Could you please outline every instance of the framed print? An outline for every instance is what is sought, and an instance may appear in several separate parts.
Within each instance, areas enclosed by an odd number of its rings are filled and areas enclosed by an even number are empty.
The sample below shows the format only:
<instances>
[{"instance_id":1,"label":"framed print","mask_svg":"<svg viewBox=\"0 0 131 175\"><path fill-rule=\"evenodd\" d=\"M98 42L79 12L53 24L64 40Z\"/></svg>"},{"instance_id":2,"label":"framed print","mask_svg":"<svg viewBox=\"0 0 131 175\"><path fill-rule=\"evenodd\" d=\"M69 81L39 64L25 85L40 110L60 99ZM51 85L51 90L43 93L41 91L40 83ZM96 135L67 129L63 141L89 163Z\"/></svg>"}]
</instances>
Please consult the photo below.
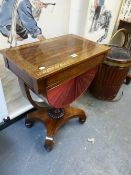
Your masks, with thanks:
<instances>
[{"instance_id":1,"label":"framed print","mask_svg":"<svg viewBox=\"0 0 131 175\"><path fill-rule=\"evenodd\" d=\"M101 43L108 43L111 37L116 21L118 17L119 12L121 5L122 0L115 0L117 1L112 0L108 1L109 0L90 0L89 9L88 7L87 21L86 25L85 34L86 38L87 38L96 42Z\"/></svg>"},{"instance_id":2,"label":"framed print","mask_svg":"<svg viewBox=\"0 0 131 175\"><path fill-rule=\"evenodd\" d=\"M20 45L25 43L32 42L39 40L43 37L47 38L69 33L68 32L69 24L70 0L65 0L67 1L61 0L0 0L0 39L2 42L2 44L0 44L0 49L12 46Z\"/></svg>"}]
</instances>

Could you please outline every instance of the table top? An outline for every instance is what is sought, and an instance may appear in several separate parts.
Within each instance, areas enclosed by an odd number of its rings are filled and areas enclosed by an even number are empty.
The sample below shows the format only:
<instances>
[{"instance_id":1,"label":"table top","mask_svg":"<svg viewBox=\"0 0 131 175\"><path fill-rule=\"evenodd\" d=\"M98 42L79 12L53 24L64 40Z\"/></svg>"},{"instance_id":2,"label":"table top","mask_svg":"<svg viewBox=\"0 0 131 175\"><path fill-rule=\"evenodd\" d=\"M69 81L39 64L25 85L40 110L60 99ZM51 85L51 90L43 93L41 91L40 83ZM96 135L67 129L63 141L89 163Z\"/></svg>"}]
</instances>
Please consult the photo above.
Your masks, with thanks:
<instances>
[{"instance_id":1,"label":"table top","mask_svg":"<svg viewBox=\"0 0 131 175\"><path fill-rule=\"evenodd\" d=\"M31 75L36 78L41 78L39 77L47 76L70 65L78 63L95 55L99 55L100 53L104 52L110 48L100 45L98 45L92 42L77 36L73 35L64 35L66 36L57 37L53 39L50 39L45 41L28 44L21 46L20 46L13 48L6 49L2 51L5 57L6 57L12 61L13 63L17 64L18 67L21 68L27 72Z\"/></svg>"},{"instance_id":2,"label":"table top","mask_svg":"<svg viewBox=\"0 0 131 175\"><path fill-rule=\"evenodd\" d=\"M81 63L87 60L89 60L97 56L101 55L105 53L109 50L109 47L97 44L93 42L83 38L75 35L70 34L46 40L28 44L21 46L16 47L7 49L0 51L8 61L14 65L18 71L24 72L29 76L36 80L38 80L52 76L70 67L72 67ZM13 71L14 68L8 66L9 70L10 68L16 75L16 71Z\"/></svg>"}]
</instances>

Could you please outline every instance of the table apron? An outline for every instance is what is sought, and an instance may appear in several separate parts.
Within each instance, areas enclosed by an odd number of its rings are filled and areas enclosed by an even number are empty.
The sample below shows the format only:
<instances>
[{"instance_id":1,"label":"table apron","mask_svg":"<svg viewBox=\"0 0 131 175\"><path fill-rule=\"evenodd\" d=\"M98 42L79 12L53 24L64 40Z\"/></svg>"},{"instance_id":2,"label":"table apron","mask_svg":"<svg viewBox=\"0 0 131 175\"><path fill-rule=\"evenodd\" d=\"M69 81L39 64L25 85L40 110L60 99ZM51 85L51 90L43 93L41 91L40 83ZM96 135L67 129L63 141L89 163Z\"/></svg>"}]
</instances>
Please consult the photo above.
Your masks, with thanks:
<instances>
[{"instance_id":1,"label":"table apron","mask_svg":"<svg viewBox=\"0 0 131 175\"><path fill-rule=\"evenodd\" d=\"M52 88L59 85L60 84L61 84L66 81L74 78L80 75L93 68L97 66L101 63L102 63L103 59L105 55L106 54L102 54L102 55L97 56L83 62L74 66L68 68L60 72L55 73L54 75L47 78L46 81L46 86L47 90L51 89Z\"/></svg>"}]
</instances>

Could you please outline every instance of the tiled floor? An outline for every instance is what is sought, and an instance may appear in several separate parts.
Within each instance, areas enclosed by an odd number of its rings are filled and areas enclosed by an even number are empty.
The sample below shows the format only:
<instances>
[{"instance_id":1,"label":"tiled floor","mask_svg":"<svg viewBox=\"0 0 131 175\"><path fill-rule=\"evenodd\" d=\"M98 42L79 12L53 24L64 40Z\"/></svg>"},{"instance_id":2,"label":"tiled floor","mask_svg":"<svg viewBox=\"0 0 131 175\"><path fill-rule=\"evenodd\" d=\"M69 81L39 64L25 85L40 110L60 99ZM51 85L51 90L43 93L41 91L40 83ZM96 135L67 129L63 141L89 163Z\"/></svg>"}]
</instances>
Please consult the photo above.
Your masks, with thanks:
<instances>
[{"instance_id":1,"label":"tiled floor","mask_svg":"<svg viewBox=\"0 0 131 175\"><path fill-rule=\"evenodd\" d=\"M52 152L49 153L45 151L43 147L43 143L45 135L45 130L41 123L37 123L30 129L25 128L24 124L24 120L19 121L11 126L0 132L0 175L131 175L131 85L127 86L123 85L124 95L120 101L116 102L108 102L100 101L94 98L90 94L86 94L74 103L73 105L78 106L86 111L88 118L84 125L80 125L76 119L74 119L61 128L57 135L55 139L56 144ZM95 138L95 144L87 141L91 138Z\"/></svg>"}]
</instances>

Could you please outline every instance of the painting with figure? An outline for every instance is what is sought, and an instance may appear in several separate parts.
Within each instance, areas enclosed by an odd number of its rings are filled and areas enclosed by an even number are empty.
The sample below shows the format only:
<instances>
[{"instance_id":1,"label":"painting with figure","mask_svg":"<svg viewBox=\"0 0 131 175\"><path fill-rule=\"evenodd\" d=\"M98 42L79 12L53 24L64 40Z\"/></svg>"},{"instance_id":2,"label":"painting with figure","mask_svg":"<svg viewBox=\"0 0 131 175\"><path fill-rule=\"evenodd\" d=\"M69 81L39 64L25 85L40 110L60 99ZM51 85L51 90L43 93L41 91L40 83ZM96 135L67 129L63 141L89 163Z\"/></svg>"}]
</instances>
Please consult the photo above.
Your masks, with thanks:
<instances>
[{"instance_id":1,"label":"painting with figure","mask_svg":"<svg viewBox=\"0 0 131 175\"><path fill-rule=\"evenodd\" d=\"M89 28L89 33L96 33L98 30L101 34L102 35L98 37L96 41L97 42L101 42L105 39L106 39L108 32L110 22L111 18L111 13L110 11L106 9L105 4L105 0L92 0L92 2L90 10L90 18L91 24Z\"/></svg>"},{"instance_id":2,"label":"painting with figure","mask_svg":"<svg viewBox=\"0 0 131 175\"><path fill-rule=\"evenodd\" d=\"M104 44L105 42L106 44L110 41L118 16L121 6L121 4L123 0L102 0L89 0L89 4L88 8L86 25L85 32L85 37L92 41Z\"/></svg>"},{"instance_id":3,"label":"painting with figure","mask_svg":"<svg viewBox=\"0 0 131 175\"><path fill-rule=\"evenodd\" d=\"M103 6L104 6L104 1L106 0L94 0L94 4L92 5L94 5L93 9L94 7L93 11L94 10L92 22L90 29L90 32L98 30L97 29L98 25L101 11Z\"/></svg>"},{"instance_id":4,"label":"painting with figure","mask_svg":"<svg viewBox=\"0 0 131 175\"><path fill-rule=\"evenodd\" d=\"M3 36L7 37L9 42L12 44L12 43L17 41L21 41L28 38L29 34L32 38L36 38L40 40L44 39L41 28L38 26L37 21L38 20L42 10L48 6L49 5L55 5L55 3L45 3L45 1L43 0L3 0L1 1L0 12L0 31Z\"/></svg>"}]
</instances>

